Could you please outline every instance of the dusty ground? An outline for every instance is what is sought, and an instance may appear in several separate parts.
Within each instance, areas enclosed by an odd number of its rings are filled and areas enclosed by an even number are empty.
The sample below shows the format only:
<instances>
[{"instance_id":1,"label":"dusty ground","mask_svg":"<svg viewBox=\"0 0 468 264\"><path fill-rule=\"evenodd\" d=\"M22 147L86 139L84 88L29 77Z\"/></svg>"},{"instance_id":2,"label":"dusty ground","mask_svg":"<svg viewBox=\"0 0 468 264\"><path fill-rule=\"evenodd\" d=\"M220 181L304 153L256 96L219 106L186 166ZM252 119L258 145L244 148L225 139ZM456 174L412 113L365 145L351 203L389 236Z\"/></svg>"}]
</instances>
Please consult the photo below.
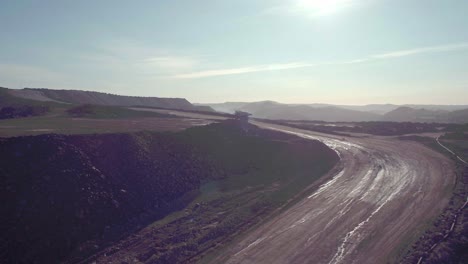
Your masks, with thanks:
<instances>
[{"instance_id":1,"label":"dusty ground","mask_svg":"<svg viewBox=\"0 0 468 264\"><path fill-rule=\"evenodd\" d=\"M387 263L397 262L406 252L407 248L414 242L447 205L455 182L455 174L454 163L446 157L416 142L398 140L394 137L368 136L355 138L331 135L258 122L251 122L259 126L320 140L340 154L342 171L307 198L250 233L210 262L215 263ZM185 112L171 114L186 116ZM438 137L438 133L429 136Z\"/></svg>"},{"instance_id":2,"label":"dusty ground","mask_svg":"<svg viewBox=\"0 0 468 264\"><path fill-rule=\"evenodd\" d=\"M371 136L357 137L334 136L276 125L254 122L256 125L308 138L318 139L337 151L341 157L342 170L310 196L259 227L221 253L212 263L380 263L395 262L422 233L447 204L455 181L454 164L448 158L418 143L410 141L401 141L396 138ZM169 111L170 114L182 116L202 123L219 117L173 111Z\"/></svg>"},{"instance_id":3,"label":"dusty ground","mask_svg":"<svg viewBox=\"0 0 468 264\"><path fill-rule=\"evenodd\" d=\"M398 261L406 252L407 248L414 242L447 205L455 182L454 163L446 157L418 143L410 141L402 141L392 137L369 136L356 138L331 135L258 122L251 122L259 126L294 134L302 137L320 140L340 154L342 170L307 198L262 225L231 246L210 263L380 263L390 263ZM170 114L193 118L212 119L212 116L187 116L187 113L170 111Z\"/></svg>"},{"instance_id":4,"label":"dusty ground","mask_svg":"<svg viewBox=\"0 0 468 264\"><path fill-rule=\"evenodd\" d=\"M339 153L342 160L342 171L307 198L252 232L213 261L214 263L384 263L396 261L398 257L413 240L418 237L428 222L438 215L447 204L455 178L452 161L440 154L414 142L402 141L391 138L347 138L333 136L275 125L255 123L263 127L296 134L303 137L319 139Z\"/></svg>"}]
</instances>

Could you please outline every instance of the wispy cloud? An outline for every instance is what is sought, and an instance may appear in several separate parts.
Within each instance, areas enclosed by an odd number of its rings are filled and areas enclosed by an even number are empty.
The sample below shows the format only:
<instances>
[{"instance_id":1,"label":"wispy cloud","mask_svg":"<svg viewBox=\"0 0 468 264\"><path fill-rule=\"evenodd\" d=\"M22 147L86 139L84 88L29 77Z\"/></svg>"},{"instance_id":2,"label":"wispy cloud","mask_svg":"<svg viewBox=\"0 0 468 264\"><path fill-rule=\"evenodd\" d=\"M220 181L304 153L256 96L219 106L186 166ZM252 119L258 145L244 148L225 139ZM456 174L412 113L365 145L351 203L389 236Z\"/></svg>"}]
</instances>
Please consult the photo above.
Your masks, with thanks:
<instances>
[{"instance_id":1,"label":"wispy cloud","mask_svg":"<svg viewBox=\"0 0 468 264\"><path fill-rule=\"evenodd\" d=\"M297 62L290 63L275 64L263 65L259 65L235 68L212 70L201 71L184 74L180 74L172 76L174 78L184 79L191 78L199 78L216 76L227 75L239 74L257 72L272 71L299 68L309 67L319 65L317 64L313 64Z\"/></svg>"},{"instance_id":2,"label":"wispy cloud","mask_svg":"<svg viewBox=\"0 0 468 264\"><path fill-rule=\"evenodd\" d=\"M425 47L413 49L396 51L382 54L373 55L372 58L379 59L383 59L401 57L419 54L424 53L432 53L443 52L460 50L468 48L468 43L456 43L458 44L453 44L438 46Z\"/></svg>"},{"instance_id":3,"label":"wispy cloud","mask_svg":"<svg viewBox=\"0 0 468 264\"><path fill-rule=\"evenodd\" d=\"M90 53L80 53L75 55L75 62L85 67L102 73L107 72L126 72L127 75L135 76L138 78L148 78L148 77L173 75L182 72L194 71L203 61L203 57L176 50L156 48L146 44L128 40L114 40L93 47L95 51Z\"/></svg>"},{"instance_id":4,"label":"wispy cloud","mask_svg":"<svg viewBox=\"0 0 468 264\"><path fill-rule=\"evenodd\" d=\"M231 68L206 70L174 75L170 76L171 78L180 79L202 78L227 75L244 74L249 73L270 71L285 70L299 68L333 65L341 65L365 63L366 62L396 58L410 56L427 53L434 53L454 51L468 49L468 42L466 43L461 43L438 46L423 47L419 48L405 50L401 50L378 54L352 60L344 61L336 61L316 63L302 62L295 62L261 65L253 65L235 68Z\"/></svg>"}]
</instances>

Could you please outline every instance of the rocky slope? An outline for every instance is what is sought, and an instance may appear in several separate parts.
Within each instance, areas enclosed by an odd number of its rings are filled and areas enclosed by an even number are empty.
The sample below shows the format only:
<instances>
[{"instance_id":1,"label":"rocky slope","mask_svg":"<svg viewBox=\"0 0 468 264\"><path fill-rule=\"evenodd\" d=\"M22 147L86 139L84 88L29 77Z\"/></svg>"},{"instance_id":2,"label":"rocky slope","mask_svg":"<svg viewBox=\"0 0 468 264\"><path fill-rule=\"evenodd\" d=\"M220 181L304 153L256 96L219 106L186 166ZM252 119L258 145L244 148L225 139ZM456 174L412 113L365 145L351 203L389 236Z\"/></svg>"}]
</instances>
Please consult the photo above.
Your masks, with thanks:
<instances>
[{"instance_id":1,"label":"rocky slope","mask_svg":"<svg viewBox=\"0 0 468 264\"><path fill-rule=\"evenodd\" d=\"M124 134L78 135L67 136L54 134L0 139L0 199L5 202L0 208L0 263L57 263L66 259L80 260L111 242L123 237L175 210L183 209L198 193L202 182L233 177L229 186L238 186L243 180L248 184L264 184L263 179L254 180L251 175L275 176L288 175L287 179L293 179L291 174L274 174L282 169L303 171L303 164L318 177L330 169L338 159L335 153L319 142L287 144L276 141L284 139L279 135L272 135L250 126L242 127L230 122L189 129L178 133L164 133L144 132ZM166 254L178 252L166 251L173 246L164 244ZM279 178L272 178L276 185ZM278 161L271 165L272 160Z\"/></svg>"},{"instance_id":2,"label":"rocky slope","mask_svg":"<svg viewBox=\"0 0 468 264\"><path fill-rule=\"evenodd\" d=\"M142 133L87 136L73 136L47 135L6 139L1 141L1 153L2 167L0 171L1 199L7 201L0 210L1 219L2 247L0 258L2 263L53 263L66 256L81 243L95 239L105 241L117 237L126 230L149 219L161 217L173 210L180 208L178 201L183 195L198 188L200 179L212 177L213 167L194 153L192 148L176 141L172 136ZM99 243L90 243L91 248Z\"/></svg>"}]
</instances>

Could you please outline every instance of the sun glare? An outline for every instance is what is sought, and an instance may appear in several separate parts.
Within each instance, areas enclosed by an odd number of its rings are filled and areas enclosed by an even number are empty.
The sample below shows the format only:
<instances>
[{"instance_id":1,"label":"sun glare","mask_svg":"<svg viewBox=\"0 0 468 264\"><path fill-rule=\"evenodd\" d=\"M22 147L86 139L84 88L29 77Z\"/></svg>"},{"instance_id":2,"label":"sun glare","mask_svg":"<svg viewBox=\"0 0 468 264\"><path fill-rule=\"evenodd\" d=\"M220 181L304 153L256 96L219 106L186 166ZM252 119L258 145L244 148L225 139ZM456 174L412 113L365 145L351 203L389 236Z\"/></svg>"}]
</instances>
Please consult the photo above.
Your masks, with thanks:
<instances>
[{"instance_id":1,"label":"sun glare","mask_svg":"<svg viewBox=\"0 0 468 264\"><path fill-rule=\"evenodd\" d=\"M351 0L298 0L297 5L298 3L298 7L305 11L309 12L313 15L327 15L335 12L347 5L350 4Z\"/></svg>"}]
</instances>

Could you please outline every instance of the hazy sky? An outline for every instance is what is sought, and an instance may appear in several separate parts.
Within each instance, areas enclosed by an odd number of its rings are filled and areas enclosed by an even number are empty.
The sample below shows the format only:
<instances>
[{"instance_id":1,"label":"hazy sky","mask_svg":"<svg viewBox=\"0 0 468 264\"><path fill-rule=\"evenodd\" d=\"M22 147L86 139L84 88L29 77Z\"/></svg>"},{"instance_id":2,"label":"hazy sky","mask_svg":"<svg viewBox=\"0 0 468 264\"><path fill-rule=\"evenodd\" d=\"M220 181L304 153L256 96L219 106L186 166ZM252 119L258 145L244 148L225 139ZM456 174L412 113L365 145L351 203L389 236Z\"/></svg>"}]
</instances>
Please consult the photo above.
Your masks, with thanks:
<instances>
[{"instance_id":1,"label":"hazy sky","mask_svg":"<svg viewBox=\"0 0 468 264\"><path fill-rule=\"evenodd\" d=\"M135 1L107 0L93 1L79 0L38 1L0 0L0 86L15 88L30 87L45 87L57 89L83 89L129 95L172 97L184 97L193 102L212 102L270 100L294 103L328 103L351 104L386 103L468 104L468 0L249 0Z\"/></svg>"}]
</instances>

